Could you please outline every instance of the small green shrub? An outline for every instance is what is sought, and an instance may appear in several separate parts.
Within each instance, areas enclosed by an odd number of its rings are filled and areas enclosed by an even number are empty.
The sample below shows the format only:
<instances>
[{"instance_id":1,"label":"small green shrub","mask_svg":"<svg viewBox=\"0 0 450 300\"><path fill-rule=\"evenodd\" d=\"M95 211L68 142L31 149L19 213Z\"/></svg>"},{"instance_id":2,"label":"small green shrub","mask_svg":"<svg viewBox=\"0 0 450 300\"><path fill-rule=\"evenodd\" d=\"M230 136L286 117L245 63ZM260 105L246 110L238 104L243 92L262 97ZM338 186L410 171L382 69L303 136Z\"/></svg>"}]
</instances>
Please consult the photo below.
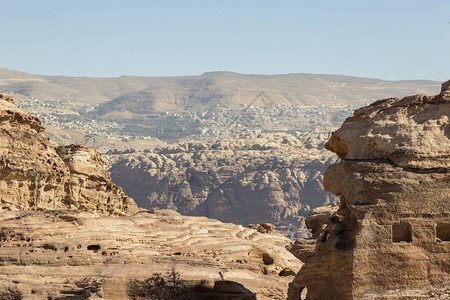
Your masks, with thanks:
<instances>
[{"instance_id":1,"label":"small green shrub","mask_svg":"<svg viewBox=\"0 0 450 300\"><path fill-rule=\"evenodd\" d=\"M61 159L64 159L66 155L66 149L64 145L59 145L56 149L56 151L58 155Z\"/></svg>"},{"instance_id":2,"label":"small green shrub","mask_svg":"<svg viewBox=\"0 0 450 300\"><path fill-rule=\"evenodd\" d=\"M189 295L188 289L183 280L180 280L180 274L173 267L172 270L167 273L166 279L162 277L160 273L154 273L153 276L142 281L138 280L134 280L129 282L127 290L127 293L130 299L146 299L171 300L192 299Z\"/></svg>"}]
</instances>

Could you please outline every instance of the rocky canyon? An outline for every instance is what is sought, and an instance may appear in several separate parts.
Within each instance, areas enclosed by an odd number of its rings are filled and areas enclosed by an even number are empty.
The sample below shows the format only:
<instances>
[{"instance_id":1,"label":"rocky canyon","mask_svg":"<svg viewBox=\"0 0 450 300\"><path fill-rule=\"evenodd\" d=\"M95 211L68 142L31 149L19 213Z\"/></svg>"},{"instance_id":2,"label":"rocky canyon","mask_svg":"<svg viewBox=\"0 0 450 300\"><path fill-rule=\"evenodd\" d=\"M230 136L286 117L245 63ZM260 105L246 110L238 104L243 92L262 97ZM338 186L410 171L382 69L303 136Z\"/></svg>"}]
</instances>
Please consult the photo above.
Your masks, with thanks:
<instances>
[{"instance_id":1,"label":"rocky canyon","mask_svg":"<svg viewBox=\"0 0 450 300\"><path fill-rule=\"evenodd\" d=\"M208 141L186 142L145 151L111 154L107 156L112 163L111 176L114 182L124 188L125 192L134 198L140 207L153 207L174 209L185 215L203 216L243 225L272 222L280 232L293 238L308 235L304 226L304 218L311 208L334 203L336 199L333 194L325 192L322 187L323 174L327 166L337 161L330 152L324 149L324 144L331 134L329 130L317 130L295 136L288 134L250 134Z\"/></svg>"},{"instance_id":2,"label":"rocky canyon","mask_svg":"<svg viewBox=\"0 0 450 300\"><path fill-rule=\"evenodd\" d=\"M0 95L0 299L139 299L145 293L154 293L156 282L186 299L448 299L450 295L450 125L450 80L436 96L419 95L381 100L359 109L334 132L321 129L299 133L253 132L218 138L156 146L150 149L109 151L106 158L93 148L74 144L58 145L42 134L46 126L37 118L18 108L11 97ZM294 243L289 238L305 237L309 229L311 238L298 240ZM109 176L107 159L112 163Z\"/></svg>"},{"instance_id":3,"label":"rocky canyon","mask_svg":"<svg viewBox=\"0 0 450 300\"><path fill-rule=\"evenodd\" d=\"M124 193L121 188L111 182L104 159L95 149L79 145L60 146L52 142L42 134L45 128L41 121L16 107L12 98L0 95L0 151L1 157L0 186L0 299L133 299L155 287L150 280L157 280L160 288L162 282L168 282L167 290L182 292L181 299L228 299L232 297L239 299L285 299L289 283L303 264L288 251L292 241L277 233L262 233L257 230L202 217L183 216L171 210L151 210L139 209L133 200Z\"/></svg>"}]
</instances>

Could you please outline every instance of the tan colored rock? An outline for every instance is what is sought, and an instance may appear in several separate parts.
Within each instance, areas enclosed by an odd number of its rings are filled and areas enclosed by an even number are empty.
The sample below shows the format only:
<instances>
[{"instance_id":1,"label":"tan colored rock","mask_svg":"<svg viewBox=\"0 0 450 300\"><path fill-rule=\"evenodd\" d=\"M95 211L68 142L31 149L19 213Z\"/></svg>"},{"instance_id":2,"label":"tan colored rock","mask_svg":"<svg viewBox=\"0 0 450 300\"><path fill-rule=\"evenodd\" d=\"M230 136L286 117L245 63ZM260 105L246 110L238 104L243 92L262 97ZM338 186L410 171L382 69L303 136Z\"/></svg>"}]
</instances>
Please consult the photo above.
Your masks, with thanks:
<instances>
[{"instance_id":1,"label":"tan colored rock","mask_svg":"<svg viewBox=\"0 0 450 300\"><path fill-rule=\"evenodd\" d=\"M66 147L67 154L64 160L70 171L70 206L78 209L94 211L105 214L112 215L120 215L133 213L139 211L133 200L124 193L121 188L112 183L107 168L107 163L98 151L89 147L78 145L71 145Z\"/></svg>"},{"instance_id":2,"label":"tan colored rock","mask_svg":"<svg viewBox=\"0 0 450 300\"><path fill-rule=\"evenodd\" d=\"M73 174L83 175L83 176L103 181L109 181L110 179L109 173L106 170L107 166L107 162L103 159L100 153L96 150L92 148L80 145L71 145L66 147L65 146L67 152L64 161L69 168L70 172Z\"/></svg>"},{"instance_id":3,"label":"tan colored rock","mask_svg":"<svg viewBox=\"0 0 450 300\"><path fill-rule=\"evenodd\" d=\"M12 103L13 104L14 104L14 100L13 98L9 96L4 94L0 94L0 100L1 100Z\"/></svg>"},{"instance_id":4,"label":"tan colored rock","mask_svg":"<svg viewBox=\"0 0 450 300\"><path fill-rule=\"evenodd\" d=\"M307 228L311 230L312 237L308 238L303 238L297 239L293 245L290 249L291 253L303 262L306 263L310 258L314 256L316 247L316 240L322 238L325 232L326 227L336 219L343 219L336 214L338 207L337 205L333 205L329 206L320 207L313 209L305 219L305 223Z\"/></svg>"},{"instance_id":5,"label":"tan colored rock","mask_svg":"<svg viewBox=\"0 0 450 300\"><path fill-rule=\"evenodd\" d=\"M309 259L315 255L316 242L317 242L315 238L300 238L302 239L297 239L289 250L292 254L304 263L307 263Z\"/></svg>"},{"instance_id":6,"label":"tan colored rock","mask_svg":"<svg viewBox=\"0 0 450 300\"><path fill-rule=\"evenodd\" d=\"M342 159L389 159L396 165L405 167L418 168L449 168L448 151L450 147L449 130L449 123L450 111L448 83L444 83L440 94L436 96L417 95L405 97L400 99L392 98L377 101L370 105L355 111L354 116L346 120L340 129L335 132L325 147L334 152Z\"/></svg>"},{"instance_id":7,"label":"tan colored rock","mask_svg":"<svg viewBox=\"0 0 450 300\"><path fill-rule=\"evenodd\" d=\"M112 183L106 170L106 163L95 149L75 145L67 146L64 160L57 154L56 145L41 133L46 128L39 119L24 112L15 106L12 98L1 94L0 101L0 210L14 210L79 209L97 211L101 213L117 215L123 215L136 212L138 208L132 199L125 195L121 189Z\"/></svg>"},{"instance_id":8,"label":"tan colored rock","mask_svg":"<svg viewBox=\"0 0 450 300\"><path fill-rule=\"evenodd\" d=\"M0 209L55 209L65 207L65 184L70 176L69 171L64 163L57 155L53 144L40 133L46 128L38 119L27 114L15 106L11 100L6 100L4 95L0 100L0 173Z\"/></svg>"},{"instance_id":9,"label":"tan colored rock","mask_svg":"<svg viewBox=\"0 0 450 300\"><path fill-rule=\"evenodd\" d=\"M13 127L13 128L32 129L36 132L41 132L45 130L45 125L37 118L26 113L20 109L14 104L14 100L10 97L6 95L0 94L0 124Z\"/></svg>"},{"instance_id":10,"label":"tan colored rock","mask_svg":"<svg viewBox=\"0 0 450 300\"><path fill-rule=\"evenodd\" d=\"M308 229L310 229L313 237L315 238L319 236L323 231L326 226L332 221L332 217L336 216L336 213L338 209L338 205L329 206L319 207L312 210L305 219L305 223Z\"/></svg>"},{"instance_id":11,"label":"tan colored rock","mask_svg":"<svg viewBox=\"0 0 450 300\"><path fill-rule=\"evenodd\" d=\"M430 97L421 95L396 99L382 100L357 111L353 117L346 120L342 126L331 138L326 145L343 159L340 163L330 166L324 175L324 188L340 196L340 206L337 215L318 237L315 254L307 262L290 285L289 299L299 299L301 291L307 288L307 299L392 299L447 298L450 285L450 143L450 127L448 123L450 104L449 81L438 96Z\"/></svg>"},{"instance_id":12,"label":"tan colored rock","mask_svg":"<svg viewBox=\"0 0 450 300\"><path fill-rule=\"evenodd\" d=\"M146 211L127 217L102 216L92 213L74 210L40 212L18 211L4 211L0 215L0 289L6 296L19 295L25 299L32 298L41 299L90 295L91 299L127 299L127 284L132 280L149 278L155 273L161 273L163 277L174 267L182 280L204 282L202 287L196 288L205 291L211 290L223 295L240 287L256 295L258 299L286 299L288 284L302 265L287 249L291 242L279 234L261 234L252 229L201 217L182 216L172 210ZM224 280L222 284L220 272Z\"/></svg>"},{"instance_id":13,"label":"tan colored rock","mask_svg":"<svg viewBox=\"0 0 450 300\"><path fill-rule=\"evenodd\" d=\"M275 230L275 226L272 224L268 223L265 223L261 224L251 224L247 225L247 228L250 228L255 230L261 233L273 233Z\"/></svg>"}]
</instances>

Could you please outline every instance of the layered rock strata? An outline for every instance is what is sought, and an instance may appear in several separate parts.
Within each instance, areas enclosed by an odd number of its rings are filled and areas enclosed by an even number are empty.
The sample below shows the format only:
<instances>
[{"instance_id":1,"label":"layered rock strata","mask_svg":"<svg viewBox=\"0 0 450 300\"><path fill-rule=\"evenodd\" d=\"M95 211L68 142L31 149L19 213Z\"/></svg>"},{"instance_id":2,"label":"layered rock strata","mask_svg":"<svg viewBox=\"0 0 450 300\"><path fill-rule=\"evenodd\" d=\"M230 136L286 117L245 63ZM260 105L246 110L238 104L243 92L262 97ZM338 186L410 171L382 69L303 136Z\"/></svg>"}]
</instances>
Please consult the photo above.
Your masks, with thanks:
<instances>
[{"instance_id":1,"label":"layered rock strata","mask_svg":"<svg viewBox=\"0 0 450 300\"><path fill-rule=\"evenodd\" d=\"M328 165L337 160L322 147L331 134L331 131L321 130L295 136L288 134L251 134L226 138L218 140L183 143L141 152L111 155L108 157L113 163L110 170L113 181L124 188L125 192L134 198L141 207L171 208L183 214L211 217L226 222L231 222L244 225L266 223L273 223L277 229L292 237L303 236L308 232L302 225L303 219L311 208L329 204L336 201L333 194L324 192L322 188L323 173Z\"/></svg>"},{"instance_id":2,"label":"layered rock strata","mask_svg":"<svg viewBox=\"0 0 450 300\"><path fill-rule=\"evenodd\" d=\"M21 211L5 211L0 214L0 299L128 299L129 283L135 279L143 280L158 272L164 276L174 268L182 280L203 282L203 292L211 297L194 299L230 299L220 287L227 285L233 299L286 299L288 284L303 264L285 249L290 246L290 240L278 234L262 234L253 229L201 217L182 216L171 210L143 211L132 216L118 217L101 215L83 211L72 210L39 212ZM234 291L237 287L247 290L246 297Z\"/></svg>"},{"instance_id":3,"label":"layered rock strata","mask_svg":"<svg viewBox=\"0 0 450 300\"><path fill-rule=\"evenodd\" d=\"M15 106L13 99L0 93L0 210L82 209L101 212L105 214L124 215L136 212L138 209L134 201L123 193L122 189L112 183L106 169L107 164L100 156L99 152L91 148L74 145L59 148L57 153L57 146L42 134L46 126L37 118L26 113Z\"/></svg>"},{"instance_id":4,"label":"layered rock strata","mask_svg":"<svg viewBox=\"0 0 450 300\"><path fill-rule=\"evenodd\" d=\"M392 98L378 101L369 106L357 110L332 136L326 147L342 158L340 162L329 167L324 176L324 189L340 196L340 206L336 216L318 237L315 254L303 267L290 286L289 299L299 299L302 290L307 289L307 299L404 299L431 298L442 299L449 297L450 279L450 130L449 122L450 110L450 81L443 84L441 93L436 96L417 95L398 99Z\"/></svg>"}]
</instances>

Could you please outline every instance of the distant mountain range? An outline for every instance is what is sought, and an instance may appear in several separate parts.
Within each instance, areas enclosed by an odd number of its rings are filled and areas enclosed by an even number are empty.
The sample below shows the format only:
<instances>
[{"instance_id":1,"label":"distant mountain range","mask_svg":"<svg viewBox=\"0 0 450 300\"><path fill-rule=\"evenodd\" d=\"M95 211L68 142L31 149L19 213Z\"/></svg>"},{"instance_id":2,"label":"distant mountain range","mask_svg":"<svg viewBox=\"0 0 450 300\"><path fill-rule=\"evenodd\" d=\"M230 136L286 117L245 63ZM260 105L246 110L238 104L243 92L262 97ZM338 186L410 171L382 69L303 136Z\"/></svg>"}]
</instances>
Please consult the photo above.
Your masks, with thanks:
<instances>
[{"instance_id":1,"label":"distant mountain range","mask_svg":"<svg viewBox=\"0 0 450 300\"><path fill-rule=\"evenodd\" d=\"M201 111L220 106L229 108L245 105L265 106L269 104L293 104L309 106L339 104L364 105L377 99L415 94L435 94L439 91L440 83L435 81L422 80L389 81L338 75L294 74L274 75L250 75L228 72L211 72L196 76L162 77L148 77L126 76L111 78L53 76L36 75L0 68L0 88L3 92L41 100L67 100L78 107L101 104L95 108L96 115L107 115L118 111L134 114L165 112Z\"/></svg>"}]
</instances>

